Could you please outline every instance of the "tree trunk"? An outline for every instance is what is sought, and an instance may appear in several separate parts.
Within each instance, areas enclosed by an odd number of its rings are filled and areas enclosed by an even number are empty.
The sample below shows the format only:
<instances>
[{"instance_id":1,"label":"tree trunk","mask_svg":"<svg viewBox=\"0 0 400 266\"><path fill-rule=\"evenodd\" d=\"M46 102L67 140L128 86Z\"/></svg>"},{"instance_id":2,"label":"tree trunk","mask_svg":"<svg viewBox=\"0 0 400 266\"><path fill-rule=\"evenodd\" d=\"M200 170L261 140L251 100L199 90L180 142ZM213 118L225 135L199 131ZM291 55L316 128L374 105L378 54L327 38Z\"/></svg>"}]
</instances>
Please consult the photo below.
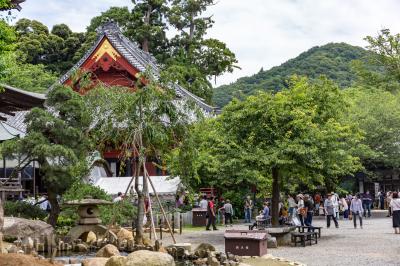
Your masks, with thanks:
<instances>
[{"instance_id":1,"label":"tree trunk","mask_svg":"<svg viewBox=\"0 0 400 266\"><path fill-rule=\"evenodd\" d=\"M2 201L0 197L0 254L4 253L3 252L3 233L4 217L4 211Z\"/></svg>"},{"instance_id":2,"label":"tree trunk","mask_svg":"<svg viewBox=\"0 0 400 266\"><path fill-rule=\"evenodd\" d=\"M280 196L279 171L277 167L273 167L272 170L272 204L271 208L272 224L274 226L278 226L279 224L279 202Z\"/></svg>"},{"instance_id":3,"label":"tree trunk","mask_svg":"<svg viewBox=\"0 0 400 266\"><path fill-rule=\"evenodd\" d=\"M4 213L3 204L1 198L0 199L0 233L2 233L4 222Z\"/></svg>"},{"instance_id":4,"label":"tree trunk","mask_svg":"<svg viewBox=\"0 0 400 266\"><path fill-rule=\"evenodd\" d=\"M137 194L138 198L137 215L136 224L136 228L135 243L141 245L143 244L143 228L144 208L144 197L143 192L139 187L139 178L141 166L140 161L139 159L137 163L136 161L136 170L135 175L136 173L135 182L135 190Z\"/></svg>"},{"instance_id":5,"label":"tree trunk","mask_svg":"<svg viewBox=\"0 0 400 266\"><path fill-rule=\"evenodd\" d=\"M57 195L52 189L48 189L48 200L51 206L49 218L48 216L48 223L54 227L56 226L57 220L60 212L60 208L59 204L57 200Z\"/></svg>"},{"instance_id":6,"label":"tree trunk","mask_svg":"<svg viewBox=\"0 0 400 266\"><path fill-rule=\"evenodd\" d=\"M148 3L148 8L145 14L144 23L146 25L150 25L150 18L152 10L152 6L149 4ZM146 52L149 52L149 36L145 36L142 42L142 50Z\"/></svg>"}]
</instances>

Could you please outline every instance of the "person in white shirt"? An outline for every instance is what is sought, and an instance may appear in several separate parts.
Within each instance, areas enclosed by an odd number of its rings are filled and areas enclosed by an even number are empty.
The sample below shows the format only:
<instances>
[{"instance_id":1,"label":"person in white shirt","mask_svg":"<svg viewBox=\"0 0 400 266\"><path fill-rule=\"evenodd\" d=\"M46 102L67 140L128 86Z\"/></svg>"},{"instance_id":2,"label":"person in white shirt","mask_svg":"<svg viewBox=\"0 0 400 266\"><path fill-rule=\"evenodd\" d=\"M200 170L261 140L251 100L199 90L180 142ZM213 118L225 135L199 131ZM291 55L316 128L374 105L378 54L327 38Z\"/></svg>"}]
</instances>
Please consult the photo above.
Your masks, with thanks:
<instances>
[{"instance_id":1,"label":"person in white shirt","mask_svg":"<svg viewBox=\"0 0 400 266\"><path fill-rule=\"evenodd\" d=\"M356 223L357 217L359 217L360 225L361 230L363 227L362 219L362 215L363 211L364 211L362 202L360 198L360 194L358 192L353 199L352 199L350 207L350 210L353 217L354 227L356 230L357 226L357 221Z\"/></svg>"},{"instance_id":2,"label":"person in white shirt","mask_svg":"<svg viewBox=\"0 0 400 266\"><path fill-rule=\"evenodd\" d=\"M332 197L331 198L334 208L335 215L336 219L339 219L339 199L338 195L334 192L331 192Z\"/></svg>"},{"instance_id":3,"label":"person in white shirt","mask_svg":"<svg viewBox=\"0 0 400 266\"><path fill-rule=\"evenodd\" d=\"M342 207L343 213L343 217L344 219L348 219L349 213L349 207L345 198L343 197L341 198L340 199L340 206Z\"/></svg>"},{"instance_id":4,"label":"person in white shirt","mask_svg":"<svg viewBox=\"0 0 400 266\"><path fill-rule=\"evenodd\" d=\"M203 209L207 209L208 204L207 197L208 196L204 195L202 200L200 202L199 207Z\"/></svg>"},{"instance_id":5,"label":"person in white shirt","mask_svg":"<svg viewBox=\"0 0 400 266\"><path fill-rule=\"evenodd\" d=\"M45 211L49 211L50 207L50 204L47 198L47 196L43 196L39 198L37 204L39 205L40 209L41 209Z\"/></svg>"},{"instance_id":6,"label":"person in white shirt","mask_svg":"<svg viewBox=\"0 0 400 266\"><path fill-rule=\"evenodd\" d=\"M122 192L118 192L117 196L113 201L114 203L118 202L122 200Z\"/></svg>"},{"instance_id":7,"label":"person in white shirt","mask_svg":"<svg viewBox=\"0 0 400 266\"><path fill-rule=\"evenodd\" d=\"M301 226L304 226L304 215L307 213L304 213L305 209L304 201L303 198L304 198L303 194L299 194L298 196L297 194L297 207L298 207L297 211L298 219L300 220Z\"/></svg>"},{"instance_id":8,"label":"person in white shirt","mask_svg":"<svg viewBox=\"0 0 400 266\"><path fill-rule=\"evenodd\" d=\"M294 217L295 209L297 206L297 205L293 197L289 193L288 198L289 214L290 218L293 218Z\"/></svg>"},{"instance_id":9,"label":"person in white shirt","mask_svg":"<svg viewBox=\"0 0 400 266\"><path fill-rule=\"evenodd\" d=\"M395 234L400 234L400 199L398 193L399 192L393 192L392 195L392 199L390 203L390 205L392 213L393 228L395 229Z\"/></svg>"}]
</instances>

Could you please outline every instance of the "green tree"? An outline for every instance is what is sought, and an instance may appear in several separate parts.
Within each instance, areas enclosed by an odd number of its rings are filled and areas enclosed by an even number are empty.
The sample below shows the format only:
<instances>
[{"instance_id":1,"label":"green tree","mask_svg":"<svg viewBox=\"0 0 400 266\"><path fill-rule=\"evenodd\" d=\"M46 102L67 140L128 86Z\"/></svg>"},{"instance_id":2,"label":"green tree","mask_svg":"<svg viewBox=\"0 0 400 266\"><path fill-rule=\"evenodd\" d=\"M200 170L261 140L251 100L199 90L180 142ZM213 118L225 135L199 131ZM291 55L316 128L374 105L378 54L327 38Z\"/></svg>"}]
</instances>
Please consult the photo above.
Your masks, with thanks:
<instances>
[{"instance_id":1,"label":"green tree","mask_svg":"<svg viewBox=\"0 0 400 266\"><path fill-rule=\"evenodd\" d=\"M200 138L196 139L201 148L195 150L196 154L191 165L197 173L206 175L206 180L214 179L213 184L219 184L223 187L243 190L246 186L261 183L261 189L272 190L272 214L274 226L278 221L278 205L281 188L286 184L305 184L311 186L316 184L335 183L340 176L352 173L362 167L356 153L362 137L358 128L343 120L347 107L343 93L334 83L324 78L314 82L310 82L303 78L296 78L291 81L291 87L275 94L263 93L249 97L243 101L235 100L223 109L223 113L206 127L207 132L200 133ZM176 172L185 176L186 172L178 167ZM179 161L179 152L185 154L183 149L176 154Z\"/></svg>"},{"instance_id":2,"label":"green tree","mask_svg":"<svg viewBox=\"0 0 400 266\"><path fill-rule=\"evenodd\" d=\"M171 1L161 0L133 0L134 6L131 12L126 8L113 7L99 16L92 19L87 34L86 42L78 52L81 57L95 39L93 31L105 21L110 20L117 21L127 37L139 43L141 48L145 51L152 53L163 67L161 75L163 79L178 83L206 101L211 102L212 86L210 80L224 73L233 71L237 61L233 52L229 50L225 43L213 38L206 38L207 31L214 23L210 17L201 16L214 1L209 0L193 1L187 1L175 0ZM167 35L169 30L178 32L170 40Z\"/></svg>"},{"instance_id":3,"label":"green tree","mask_svg":"<svg viewBox=\"0 0 400 266\"><path fill-rule=\"evenodd\" d=\"M398 145L399 123L398 119L399 115L400 67L400 34L393 34L387 29L383 29L376 37L368 36L364 39L369 42L368 49L372 52L368 61L364 62L357 61L353 63L354 70L358 76L357 82L353 88L346 91L351 99L351 110L348 116L352 123L357 124L364 131L365 137L363 143L369 147L372 152L362 157L365 168L370 171L369 174L373 173L378 168L396 168L400 167L400 161L398 160L399 150Z\"/></svg>"},{"instance_id":4,"label":"green tree","mask_svg":"<svg viewBox=\"0 0 400 266\"><path fill-rule=\"evenodd\" d=\"M44 93L57 79L57 75L45 69L44 65L38 64L37 65L24 63L19 61L16 52L11 52L4 55L0 55L0 82L3 83L32 92Z\"/></svg>"},{"instance_id":5,"label":"green tree","mask_svg":"<svg viewBox=\"0 0 400 266\"><path fill-rule=\"evenodd\" d=\"M188 109L185 104L176 104L174 90L168 89L168 85L155 81L148 73L138 75L134 93L130 88L94 88L84 97L87 105L97 120L93 130L99 151L107 144L121 151L122 159L133 156L138 158L135 162L133 179L135 189L138 196L138 210L136 228L136 243L142 243L143 237L144 198L149 191L147 181L148 176L145 163L148 157L162 158L166 152L181 141L180 137L185 130L188 119L188 113L193 112ZM143 188L139 188L139 180L141 174L143 179Z\"/></svg>"},{"instance_id":6,"label":"green tree","mask_svg":"<svg viewBox=\"0 0 400 266\"><path fill-rule=\"evenodd\" d=\"M81 46L85 39L84 33L75 33L70 30L68 26L64 24L54 25L50 33L48 29L45 25L38 21L26 19L19 19L15 25L15 30L17 34L17 51L23 56L25 63L36 64L43 64L47 70L60 74L70 69L74 64L73 58L76 52Z\"/></svg>"},{"instance_id":7,"label":"green tree","mask_svg":"<svg viewBox=\"0 0 400 266\"><path fill-rule=\"evenodd\" d=\"M16 44L15 46L16 37L15 30L4 21L0 19L0 82L30 91L37 92L43 92L52 84L56 81L56 75L46 70L44 66L40 64L35 65L26 63L19 53L15 52Z\"/></svg>"},{"instance_id":8,"label":"green tree","mask_svg":"<svg viewBox=\"0 0 400 266\"><path fill-rule=\"evenodd\" d=\"M147 52L151 52L156 58L162 62L167 55L168 40L166 36L167 25L165 17L168 9L167 2L166 0L132 0L134 6L131 11L126 7L112 7L108 10L101 13L101 15L93 18L87 29L87 33L91 36L91 40L87 39L89 44L93 42L91 33L95 31L97 27L101 26L105 22L111 20L117 22L122 29L124 34L131 39L139 43L140 47Z\"/></svg>"},{"instance_id":9,"label":"green tree","mask_svg":"<svg viewBox=\"0 0 400 266\"><path fill-rule=\"evenodd\" d=\"M10 0L0 0L0 9L10 9L14 6L12 5Z\"/></svg>"},{"instance_id":10,"label":"green tree","mask_svg":"<svg viewBox=\"0 0 400 266\"><path fill-rule=\"evenodd\" d=\"M168 21L178 32L171 40L170 51L171 57L164 63L168 66L165 70L170 80L174 80L197 95L206 99L206 101L211 102L212 90L210 79L218 76L226 72L232 72L237 61L234 53L227 48L226 44L216 39L206 38L207 30L212 27L214 22L211 16L202 16L208 7L215 4L213 0L197 0L193 1L177 0L172 0L171 7L168 13Z\"/></svg>"},{"instance_id":11,"label":"green tree","mask_svg":"<svg viewBox=\"0 0 400 266\"><path fill-rule=\"evenodd\" d=\"M88 168L86 159L90 146L88 134L91 119L83 99L80 95L68 88L61 86L56 86L48 93L46 103L47 109L34 108L26 117L27 133L25 137L17 140L6 142L2 150L3 156L16 157L22 158L20 167L32 160L39 162L42 179L47 189L48 195L48 199L51 205L51 209L48 221L52 226L55 226L60 210L57 198L57 195L62 195L73 183L77 179L85 174Z\"/></svg>"},{"instance_id":12,"label":"green tree","mask_svg":"<svg viewBox=\"0 0 400 266\"><path fill-rule=\"evenodd\" d=\"M400 168L400 149L398 145L400 141L400 95L397 93L393 93L380 89L351 88L345 92L351 100L351 106L349 111L348 118L351 122L359 126L364 133L365 137L362 142L369 147L374 152L362 157L365 167L371 170L381 167Z\"/></svg>"},{"instance_id":13,"label":"green tree","mask_svg":"<svg viewBox=\"0 0 400 266\"><path fill-rule=\"evenodd\" d=\"M3 20L0 19L0 54L5 53L3 52L9 51L13 49L13 42L14 44L16 38L15 33L11 27Z\"/></svg>"}]
</instances>

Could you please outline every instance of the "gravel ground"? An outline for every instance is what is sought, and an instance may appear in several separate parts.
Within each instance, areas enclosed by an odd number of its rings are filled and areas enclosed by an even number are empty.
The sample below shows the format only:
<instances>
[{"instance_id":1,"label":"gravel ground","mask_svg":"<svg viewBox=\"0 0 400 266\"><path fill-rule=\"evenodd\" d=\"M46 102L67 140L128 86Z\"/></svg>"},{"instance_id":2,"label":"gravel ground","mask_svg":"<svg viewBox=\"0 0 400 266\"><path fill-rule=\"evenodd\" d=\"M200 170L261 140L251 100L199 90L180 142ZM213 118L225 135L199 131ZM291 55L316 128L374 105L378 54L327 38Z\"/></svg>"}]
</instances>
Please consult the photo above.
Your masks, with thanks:
<instances>
[{"instance_id":1,"label":"gravel ground","mask_svg":"<svg viewBox=\"0 0 400 266\"><path fill-rule=\"evenodd\" d=\"M339 230L333 226L329 229L325 228L326 224L322 217L316 217L313 224L316 226L323 226L322 235L317 245L302 247L280 247L276 249L269 249L268 253L274 256L281 257L295 261L301 262L307 265L350 265L400 265L400 235L395 235L391 223L391 218L385 218L386 212L375 211L372 218L362 220L364 223L363 229L353 229L353 221L339 220ZM178 242L187 242L192 243L193 247L200 243L205 242L212 244L220 251L224 251L224 227L220 227L219 231L207 231L191 229L187 230L181 235L176 236ZM235 225L233 229L246 229L246 225ZM163 239L164 245L170 244L171 239Z\"/></svg>"}]
</instances>

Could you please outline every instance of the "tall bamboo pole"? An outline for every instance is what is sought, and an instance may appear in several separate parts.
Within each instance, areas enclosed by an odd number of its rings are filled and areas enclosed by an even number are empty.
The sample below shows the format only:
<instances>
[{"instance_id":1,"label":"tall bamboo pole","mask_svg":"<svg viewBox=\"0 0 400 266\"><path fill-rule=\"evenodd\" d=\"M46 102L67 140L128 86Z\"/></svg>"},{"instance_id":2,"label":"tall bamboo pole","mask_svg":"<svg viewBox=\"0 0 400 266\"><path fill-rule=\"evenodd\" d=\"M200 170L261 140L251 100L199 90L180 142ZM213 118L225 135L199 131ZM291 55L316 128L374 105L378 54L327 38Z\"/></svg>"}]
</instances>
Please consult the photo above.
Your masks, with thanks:
<instances>
[{"instance_id":1,"label":"tall bamboo pole","mask_svg":"<svg viewBox=\"0 0 400 266\"><path fill-rule=\"evenodd\" d=\"M157 236L154 223L152 208L150 194L148 189L146 190L149 203L149 207L151 223L151 230L153 230L153 232L155 240L157 240ZM147 170L145 164L145 159L143 162L143 170L144 168L143 175L143 181L146 182L146 187L148 187L148 177Z\"/></svg>"},{"instance_id":2,"label":"tall bamboo pole","mask_svg":"<svg viewBox=\"0 0 400 266\"><path fill-rule=\"evenodd\" d=\"M159 205L164 218L165 219L171 235L173 240L174 244L176 244L176 240L172 231L171 225L170 224L168 220L165 212L157 193L153 183L151 179L149 177L148 180L153 190L157 201ZM146 170L145 173L147 174Z\"/></svg>"}]
</instances>

